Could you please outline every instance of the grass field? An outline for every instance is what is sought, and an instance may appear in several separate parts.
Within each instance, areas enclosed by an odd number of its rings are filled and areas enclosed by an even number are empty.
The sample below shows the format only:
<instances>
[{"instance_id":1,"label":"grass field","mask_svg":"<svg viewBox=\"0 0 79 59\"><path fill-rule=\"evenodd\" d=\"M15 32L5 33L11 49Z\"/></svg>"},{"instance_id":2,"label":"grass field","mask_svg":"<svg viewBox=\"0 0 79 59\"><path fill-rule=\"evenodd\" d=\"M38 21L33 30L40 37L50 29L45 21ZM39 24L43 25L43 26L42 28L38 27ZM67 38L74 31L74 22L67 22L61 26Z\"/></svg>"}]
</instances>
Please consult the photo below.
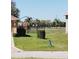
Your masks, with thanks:
<instances>
[{"instance_id":1,"label":"grass field","mask_svg":"<svg viewBox=\"0 0 79 59\"><path fill-rule=\"evenodd\" d=\"M68 49L68 40L66 32L65 34L65 29L63 28L59 29L61 28L57 29L49 28L51 29L49 29L47 28L45 29L46 33L46 39L41 39L37 38L37 34L35 29L32 29L30 33L28 34L32 37L14 37L14 42L16 47L26 51L67 51ZM53 42L54 46L55 47L49 47L48 44L48 40L51 40Z\"/></svg>"}]
</instances>

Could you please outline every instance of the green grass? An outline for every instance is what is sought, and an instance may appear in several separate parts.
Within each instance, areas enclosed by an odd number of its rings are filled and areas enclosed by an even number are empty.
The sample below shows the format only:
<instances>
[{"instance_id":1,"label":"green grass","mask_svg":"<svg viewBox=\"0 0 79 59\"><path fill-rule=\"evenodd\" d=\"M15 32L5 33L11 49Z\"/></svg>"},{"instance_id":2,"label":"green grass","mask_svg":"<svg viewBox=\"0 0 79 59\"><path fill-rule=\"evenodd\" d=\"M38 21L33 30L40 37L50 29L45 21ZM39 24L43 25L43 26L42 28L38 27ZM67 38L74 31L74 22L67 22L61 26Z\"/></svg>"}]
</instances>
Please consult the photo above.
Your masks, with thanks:
<instances>
[{"instance_id":1,"label":"green grass","mask_svg":"<svg viewBox=\"0 0 79 59\"><path fill-rule=\"evenodd\" d=\"M51 29L46 29L46 39L44 40L45 39L41 39L37 38L37 34L35 30L33 30L28 34L32 36L33 37L14 37L15 46L18 48L19 48L26 51L67 51L68 49L68 45L67 34L65 33L65 29L64 28L60 29L56 29L50 28ZM54 47L48 47L48 42L49 38L54 44Z\"/></svg>"}]
</instances>

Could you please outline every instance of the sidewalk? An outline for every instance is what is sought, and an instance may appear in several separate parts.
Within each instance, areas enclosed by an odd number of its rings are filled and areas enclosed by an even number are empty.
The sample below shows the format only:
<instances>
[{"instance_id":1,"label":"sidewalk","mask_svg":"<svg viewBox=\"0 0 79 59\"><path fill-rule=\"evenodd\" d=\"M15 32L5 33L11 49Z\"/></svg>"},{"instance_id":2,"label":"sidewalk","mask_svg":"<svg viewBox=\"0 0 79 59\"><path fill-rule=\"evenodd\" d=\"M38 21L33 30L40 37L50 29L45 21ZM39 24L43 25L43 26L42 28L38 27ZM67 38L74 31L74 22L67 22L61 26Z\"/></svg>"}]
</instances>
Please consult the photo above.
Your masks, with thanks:
<instances>
[{"instance_id":1,"label":"sidewalk","mask_svg":"<svg viewBox=\"0 0 79 59\"><path fill-rule=\"evenodd\" d=\"M16 58L26 58L30 57L39 58L59 58L68 59L68 52L66 51L23 51L17 48L13 48L12 46L11 50L12 49L11 53L11 57Z\"/></svg>"}]
</instances>

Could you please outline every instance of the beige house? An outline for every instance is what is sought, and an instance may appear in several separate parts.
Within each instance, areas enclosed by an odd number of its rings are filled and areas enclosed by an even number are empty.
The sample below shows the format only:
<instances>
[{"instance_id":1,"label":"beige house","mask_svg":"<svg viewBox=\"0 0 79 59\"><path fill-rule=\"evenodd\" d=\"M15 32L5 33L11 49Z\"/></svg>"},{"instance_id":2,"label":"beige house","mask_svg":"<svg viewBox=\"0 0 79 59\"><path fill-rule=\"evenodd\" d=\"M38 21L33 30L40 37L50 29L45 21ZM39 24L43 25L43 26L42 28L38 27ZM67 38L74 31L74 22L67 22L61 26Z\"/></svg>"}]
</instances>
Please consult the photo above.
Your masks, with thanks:
<instances>
[{"instance_id":1,"label":"beige house","mask_svg":"<svg viewBox=\"0 0 79 59\"><path fill-rule=\"evenodd\" d=\"M22 24L24 28L24 29L28 30L29 25L30 26L29 22L24 21Z\"/></svg>"},{"instance_id":2,"label":"beige house","mask_svg":"<svg viewBox=\"0 0 79 59\"><path fill-rule=\"evenodd\" d=\"M16 34L17 32L17 22L18 18L12 15L11 16L11 32L12 34Z\"/></svg>"}]
</instances>

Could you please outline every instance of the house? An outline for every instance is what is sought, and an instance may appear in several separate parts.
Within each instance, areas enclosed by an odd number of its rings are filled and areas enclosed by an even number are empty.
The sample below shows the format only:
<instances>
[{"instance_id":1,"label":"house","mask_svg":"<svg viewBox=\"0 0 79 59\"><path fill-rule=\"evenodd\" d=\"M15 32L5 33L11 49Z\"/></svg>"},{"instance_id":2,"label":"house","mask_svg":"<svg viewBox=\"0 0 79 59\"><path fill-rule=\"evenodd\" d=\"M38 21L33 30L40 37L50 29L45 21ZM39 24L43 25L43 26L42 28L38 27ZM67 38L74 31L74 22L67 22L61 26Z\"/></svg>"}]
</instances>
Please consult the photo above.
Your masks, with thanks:
<instances>
[{"instance_id":1,"label":"house","mask_svg":"<svg viewBox=\"0 0 79 59\"><path fill-rule=\"evenodd\" d=\"M66 25L66 33L68 33L68 12L65 13Z\"/></svg>"},{"instance_id":2,"label":"house","mask_svg":"<svg viewBox=\"0 0 79 59\"><path fill-rule=\"evenodd\" d=\"M24 29L28 30L30 25L29 22L25 21L21 24L23 25Z\"/></svg>"},{"instance_id":3,"label":"house","mask_svg":"<svg viewBox=\"0 0 79 59\"><path fill-rule=\"evenodd\" d=\"M12 34L16 34L17 32L17 24L18 18L12 15L11 16L11 32Z\"/></svg>"}]
</instances>

